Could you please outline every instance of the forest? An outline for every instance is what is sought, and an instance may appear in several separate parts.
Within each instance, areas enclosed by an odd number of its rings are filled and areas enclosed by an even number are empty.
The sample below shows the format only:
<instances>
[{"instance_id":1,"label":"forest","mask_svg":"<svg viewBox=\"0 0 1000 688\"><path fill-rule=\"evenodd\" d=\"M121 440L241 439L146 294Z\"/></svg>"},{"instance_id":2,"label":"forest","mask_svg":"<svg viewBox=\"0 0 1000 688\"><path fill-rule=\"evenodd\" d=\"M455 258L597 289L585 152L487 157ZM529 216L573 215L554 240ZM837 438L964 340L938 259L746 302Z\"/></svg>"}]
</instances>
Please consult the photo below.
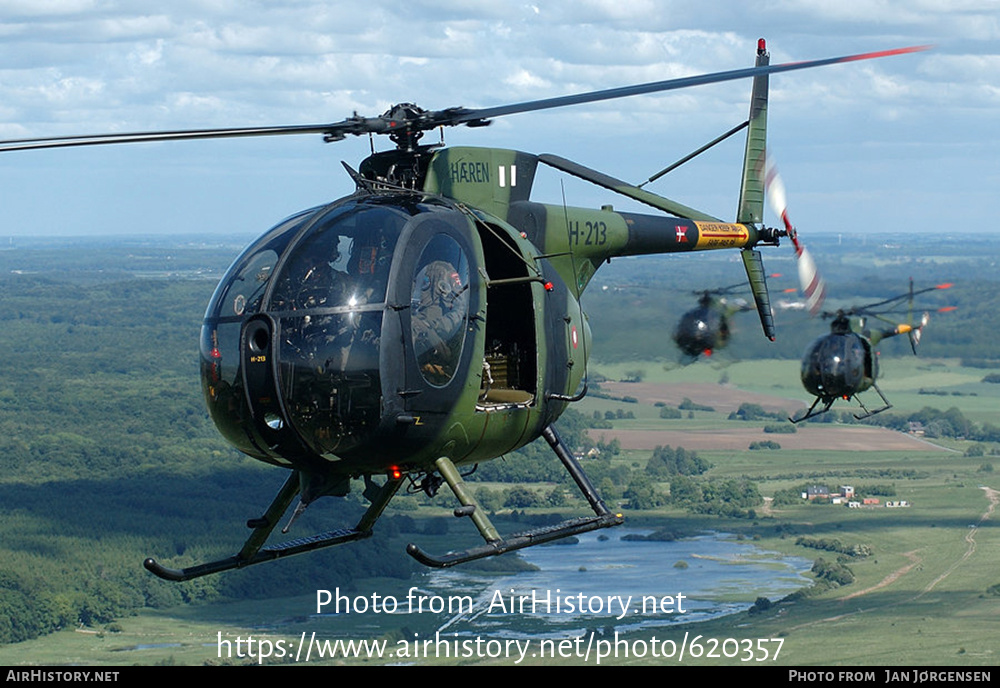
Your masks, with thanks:
<instances>
[{"instance_id":1,"label":"forest","mask_svg":"<svg viewBox=\"0 0 1000 688\"><path fill-rule=\"evenodd\" d=\"M178 584L161 582L141 569L142 558L158 554L180 566L231 552L242 542L238 525L264 507L284 478L280 471L241 456L221 439L206 415L198 379L198 333L203 312L218 279L248 236L207 243L195 238L65 239L16 239L0 255L0 345L5 353L0 397L0 643L16 642L74 624L106 624L137 609L228 597L242 598L309 591L317 579L349 581L355 575L407 578L417 566L404 552L404 542L415 532L430 535L448 530L444 519L414 519L400 502L379 524L380 537L292 560L262 578L244 571ZM994 352L983 348L1000 326L997 241L986 237L973 251L945 238L840 239L827 236L810 243L830 284L830 307L883 299L905 291L911 276L918 287L952 281L954 288L919 297L918 310L957 309L932 317L919 352L982 366L984 378L1000 365ZM742 280L742 266L715 255L615 260L599 272L584 298L594 336L593 358L602 361L651 361L666 364L678 358L667 335L681 314L697 302L695 292ZM734 480L711 485L693 480L708 464L683 448L662 448L648 467L594 466L592 477L601 489L644 504L666 498L651 487L650 479L676 474L673 498L705 512L724 508L751 513L760 498L754 485ZM795 310L777 310L779 342L766 342L752 313L740 313L728 355L740 358L797 358L809 340L827 327ZM563 482L562 472L545 447L530 446L516 455L481 466L476 480L508 483ZM361 513L360 497L323 501L304 515L301 532L313 532ZM971 425L953 413L931 410L921 419L932 432L997 439L993 426ZM562 420L564 434L576 448L589 443L584 431L607 420L568 413ZM790 276L770 278L775 303L795 268L786 254L766 254L765 265ZM878 420L889 425L912 420L888 414ZM558 490L544 496L549 506L561 504ZM909 350L904 342L889 342L900 353Z\"/></svg>"}]
</instances>

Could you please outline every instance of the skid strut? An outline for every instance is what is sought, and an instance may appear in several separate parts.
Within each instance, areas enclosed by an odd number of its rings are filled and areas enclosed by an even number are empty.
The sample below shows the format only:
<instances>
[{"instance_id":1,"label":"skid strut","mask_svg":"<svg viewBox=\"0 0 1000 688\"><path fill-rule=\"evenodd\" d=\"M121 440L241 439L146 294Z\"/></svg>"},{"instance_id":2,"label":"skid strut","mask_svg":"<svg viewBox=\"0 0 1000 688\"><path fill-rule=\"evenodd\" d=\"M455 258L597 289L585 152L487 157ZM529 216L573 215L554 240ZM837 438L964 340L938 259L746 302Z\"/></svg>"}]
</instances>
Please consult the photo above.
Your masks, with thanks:
<instances>
[{"instance_id":1,"label":"skid strut","mask_svg":"<svg viewBox=\"0 0 1000 688\"><path fill-rule=\"evenodd\" d=\"M407 552L424 565L439 568L443 568L540 544L554 540L603 528L621 525L624 521L623 516L608 509L578 462L568 450L551 425L545 428L542 434L558 456L592 508L594 516L567 520L560 523L506 536L501 536L466 487L458 471L450 459L443 457L436 462L437 468L455 494L462 506L455 510L457 516L469 515L486 542L481 546L437 556L426 553L414 544L407 545Z\"/></svg>"},{"instance_id":2,"label":"skid strut","mask_svg":"<svg viewBox=\"0 0 1000 688\"><path fill-rule=\"evenodd\" d=\"M797 423L822 414L828 411L836 399L835 398L823 399L817 397L804 415L799 418L787 418L793 423ZM883 406L874 410L869 410L859 396L855 395L853 397L858 403L864 413L860 414L853 414L855 419L862 420L892 408L892 405L881 391L876 384L872 383L871 387L875 390L883 402ZM824 407L819 411L813 411L822 400Z\"/></svg>"},{"instance_id":3,"label":"skid strut","mask_svg":"<svg viewBox=\"0 0 1000 688\"><path fill-rule=\"evenodd\" d=\"M182 569L166 568L151 558L144 560L144 567L155 575L166 580L183 581L211 574L252 565L292 555L346 543L371 536L373 526L403 482L403 478L390 479L378 489L369 507L354 528L344 528L303 538L298 538L267 547L262 546L299 491L299 476L297 471L292 472L262 517L247 522L253 531L239 552L234 556Z\"/></svg>"},{"instance_id":4,"label":"skid strut","mask_svg":"<svg viewBox=\"0 0 1000 688\"><path fill-rule=\"evenodd\" d=\"M855 419L862 420L892 408L892 405L874 382L873 382L871 386L878 394L883 403L882 407L872 411L868 409L860 399L856 397L859 404L864 412L862 415L854 414Z\"/></svg>"}]
</instances>

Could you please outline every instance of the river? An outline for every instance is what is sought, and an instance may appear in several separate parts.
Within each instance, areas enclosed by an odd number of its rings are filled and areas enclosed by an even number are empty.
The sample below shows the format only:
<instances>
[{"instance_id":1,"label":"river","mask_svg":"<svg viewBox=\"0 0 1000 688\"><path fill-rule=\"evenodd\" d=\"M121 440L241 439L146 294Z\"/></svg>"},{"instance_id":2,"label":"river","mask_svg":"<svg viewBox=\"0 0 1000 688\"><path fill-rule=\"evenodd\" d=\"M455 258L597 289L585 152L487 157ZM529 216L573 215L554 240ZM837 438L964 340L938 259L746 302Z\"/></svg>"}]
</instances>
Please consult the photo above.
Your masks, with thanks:
<instances>
[{"instance_id":1,"label":"river","mask_svg":"<svg viewBox=\"0 0 1000 688\"><path fill-rule=\"evenodd\" d=\"M460 567L430 573L421 590L444 597L468 596L474 600L472 610L448 616L438 631L458 634L490 632L490 636L563 634L588 629L633 630L701 620L747 610L759 596L774 601L812 582L803 574L811 568L810 561L760 549L749 542L716 532L669 542L625 540L623 536L648 534L641 530L617 529L580 535L576 544L535 547L521 551L522 558L538 567L538 571L501 575L464 570Z\"/></svg>"}]
</instances>

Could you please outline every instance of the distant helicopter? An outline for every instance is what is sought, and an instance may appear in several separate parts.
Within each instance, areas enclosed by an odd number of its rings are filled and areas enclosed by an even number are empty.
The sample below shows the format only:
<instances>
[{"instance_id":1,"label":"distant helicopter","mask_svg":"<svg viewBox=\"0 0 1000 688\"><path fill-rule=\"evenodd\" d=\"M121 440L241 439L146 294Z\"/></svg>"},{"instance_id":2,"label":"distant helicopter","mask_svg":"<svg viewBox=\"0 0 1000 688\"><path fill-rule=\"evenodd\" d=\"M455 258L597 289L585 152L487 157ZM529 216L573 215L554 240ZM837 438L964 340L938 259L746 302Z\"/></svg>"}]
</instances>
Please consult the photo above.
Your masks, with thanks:
<instances>
[{"instance_id":1,"label":"distant helicopter","mask_svg":"<svg viewBox=\"0 0 1000 688\"><path fill-rule=\"evenodd\" d=\"M357 188L353 195L294 215L273 227L242 252L222 279L208 306L201 334L201 380L210 415L225 439L246 455L288 470L288 478L264 514L247 522L252 531L240 551L231 557L176 570L147 558L145 568L164 579L184 580L369 537L378 518L404 483L432 495L446 482L460 503L454 515L471 518L486 544L436 557L411 544L407 552L428 566L445 567L624 522L622 516L609 510L552 425L569 404L585 397L590 331L578 299L600 265L617 256L739 248L766 336L775 337L759 245L775 245L788 235L802 256L793 228L771 229L762 225L768 74L913 52L911 48L772 66L762 38L754 67L491 108L428 110L403 102L377 117L354 116L331 124L79 136L0 142L0 151L151 141L321 133L327 143L353 135L387 135L396 148L371 154L356 170L344 163ZM743 78L753 78L750 114L746 122L747 142L736 222L729 223L563 158L508 150L420 144L424 132L449 126L485 126L495 117ZM496 458L536 440L544 436L587 500L594 515L505 537L499 533L464 482L460 468ZM539 204L528 199L539 163L569 173L669 214L664 216ZM307 505L323 496L347 496L353 479L362 479L369 506L355 526L265 547L266 540L298 495L298 503L283 533Z\"/></svg>"},{"instance_id":2,"label":"distant helicopter","mask_svg":"<svg viewBox=\"0 0 1000 688\"><path fill-rule=\"evenodd\" d=\"M711 357L714 353L727 347L732 334L730 319L734 314L755 310L754 306L741 297L727 298L746 290L746 284L739 283L724 287L693 292L699 295L698 305L683 314L674 331L673 339L684 356L684 363L691 363L701 357ZM772 273L769 278L782 277L777 273Z\"/></svg>"},{"instance_id":3,"label":"distant helicopter","mask_svg":"<svg viewBox=\"0 0 1000 688\"><path fill-rule=\"evenodd\" d=\"M832 318L830 333L817 338L807 348L801 363L801 380L806 390L817 398L802 417L788 419L795 424L826 412L837 399L857 399L863 413L854 415L856 419L863 419L890 409L891 405L876 383L879 372L878 355L874 348L883 339L907 333L914 355L923 330L929 320L929 313L924 313L917 325L912 322L913 297L917 295L951 287L951 282L915 291L911 279L908 293L863 306L822 314ZM870 411L856 395L873 388L881 399L884 406ZM897 308L905 300L909 301L909 322L896 324L884 317ZM869 318L880 319L891 326L881 329L871 329ZM821 404L822 408L816 412L816 407Z\"/></svg>"},{"instance_id":4,"label":"distant helicopter","mask_svg":"<svg viewBox=\"0 0 1000 688\"><path fill-rule=\"evenodd\" d=\"M673 334L673 339L689 363L703 356L709 357L729 344L731 333L729 319L735 313L753 310L753 306L740 298L731 302L724 297L738 289L744 288L743 283L721 288L701 290L697 306L683 314Z\"/></svg>"}]
</instances>

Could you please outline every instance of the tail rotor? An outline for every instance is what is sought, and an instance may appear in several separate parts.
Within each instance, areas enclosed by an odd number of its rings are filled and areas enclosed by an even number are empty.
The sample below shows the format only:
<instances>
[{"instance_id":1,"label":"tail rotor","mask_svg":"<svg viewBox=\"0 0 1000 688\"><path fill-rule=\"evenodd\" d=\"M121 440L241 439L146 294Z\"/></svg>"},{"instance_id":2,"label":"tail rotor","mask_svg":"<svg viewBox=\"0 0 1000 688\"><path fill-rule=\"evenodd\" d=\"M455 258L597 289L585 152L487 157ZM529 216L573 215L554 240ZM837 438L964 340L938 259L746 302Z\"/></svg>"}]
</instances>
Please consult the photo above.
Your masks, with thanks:
<instances>
[{"instance_id":1,"label":"tail rotor","mask_svg":"<svg viewBox=\"0 0 1000 688\"><path fill-rule=\"evenodd\" d=\"M780 217L784 225L786 232L794 247L796 253L801 290L806 298L806 304L811 314L815 315L819 313L825 300L827 288L825 281L820 274L811 255L799 239L797 233L788 216L787 209L787 196L784 184L770 156L765 156L765 171L764 175L768 201L774 213Z\"/></svg>"},{"instance_id":2,"label":"tail rotor","mask_svg":"<svg viewBox=\"0 0 1000 688\"><path fill-rule=\"evenodd\" d=\"M916 350L921 338L922 330L928 323L930 319L930 313L926 311L923 313L918 324L912 324L913 317L913 301L916 294L926 293L931 291L947 289L954 285L951 283L944 283L914 292L913 281L911 277L909 286L908 303L909 320L911 325L908 335L912 351L916 355ZM952 305L938 309L938 312L948 312L955 309Z\"/></svg>"}]
</instances>

